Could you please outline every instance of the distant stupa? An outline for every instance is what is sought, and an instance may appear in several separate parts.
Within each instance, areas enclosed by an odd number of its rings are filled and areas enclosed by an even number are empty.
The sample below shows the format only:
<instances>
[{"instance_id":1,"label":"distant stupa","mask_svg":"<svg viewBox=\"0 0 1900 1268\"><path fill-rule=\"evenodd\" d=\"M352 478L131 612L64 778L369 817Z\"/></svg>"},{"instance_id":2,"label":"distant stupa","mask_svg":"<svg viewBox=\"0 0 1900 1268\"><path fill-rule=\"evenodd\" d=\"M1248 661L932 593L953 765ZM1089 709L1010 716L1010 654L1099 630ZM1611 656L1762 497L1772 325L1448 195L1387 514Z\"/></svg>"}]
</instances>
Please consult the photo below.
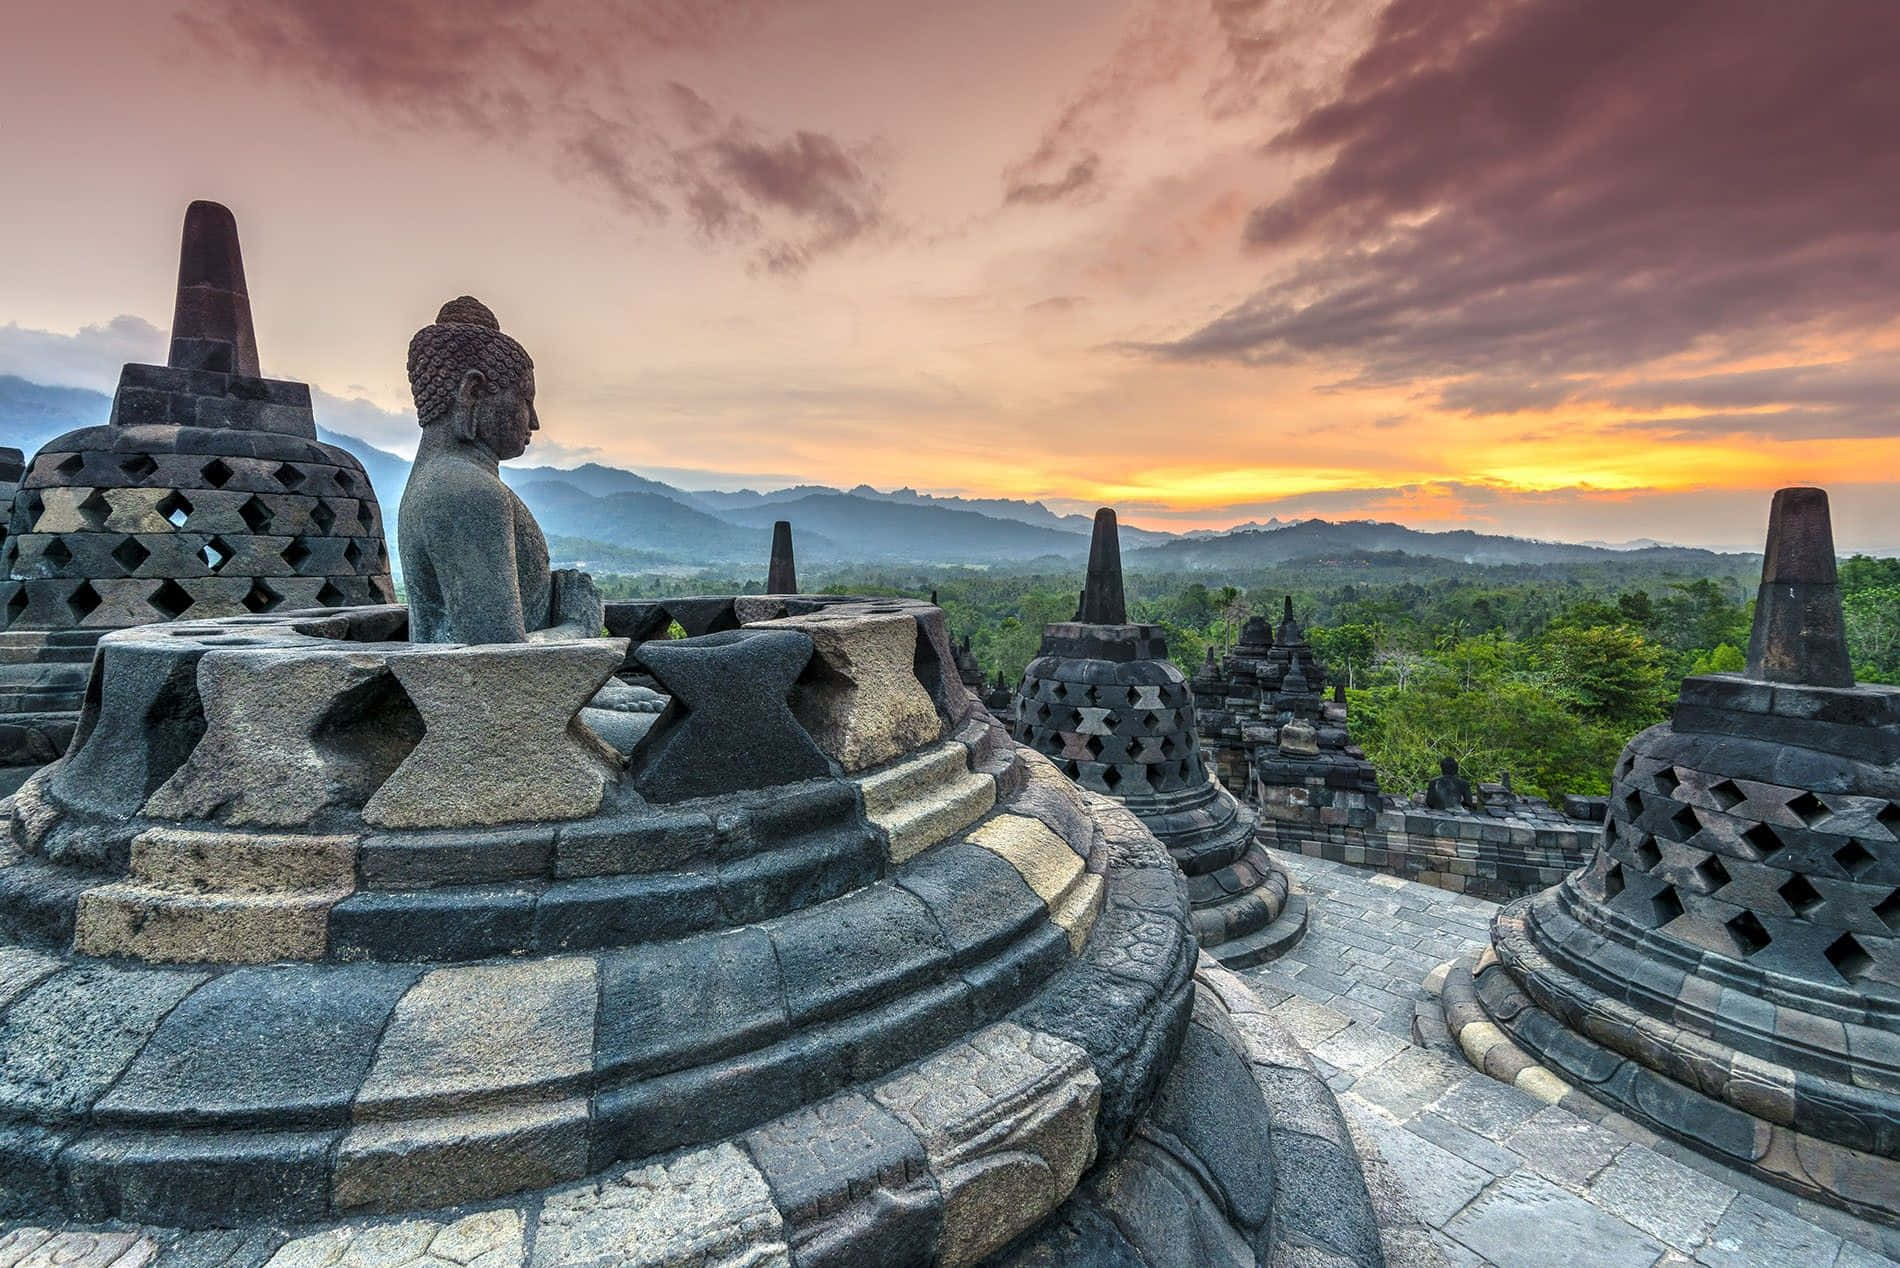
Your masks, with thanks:
<instances>
[{"instance_id":1,"label":"distant stupa","mask_svg":"<svg viewBox=\"0 0 1900 1268\"><path fill-rule=\"evenodd\" d=\"M789 521L781 520L774 523L773 535L766 587L767 594L798 594L791 525Z\"/></svg>"}]
</instances>

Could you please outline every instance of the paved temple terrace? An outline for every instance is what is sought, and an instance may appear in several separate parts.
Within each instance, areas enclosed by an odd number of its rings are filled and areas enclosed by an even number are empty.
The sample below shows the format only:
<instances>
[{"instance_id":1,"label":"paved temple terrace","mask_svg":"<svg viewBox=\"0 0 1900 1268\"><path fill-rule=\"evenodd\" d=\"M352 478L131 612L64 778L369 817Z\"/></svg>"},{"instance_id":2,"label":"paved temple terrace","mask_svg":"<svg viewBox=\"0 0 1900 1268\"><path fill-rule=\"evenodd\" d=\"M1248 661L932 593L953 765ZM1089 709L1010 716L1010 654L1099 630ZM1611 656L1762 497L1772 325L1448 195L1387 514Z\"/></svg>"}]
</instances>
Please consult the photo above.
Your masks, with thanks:
<instances>
[{"instance_id":1,"label":"paved temple terrace","mask_svg":"<svg viewBox=\"0 0 1900 1268\"><path fill-rule=\"evenodd\" d=\"M1359 1145L1376 1148L1385 1165L1366 1165L1375 1193L1388 1184L1430 1232L1431 1248L1404 1232L1386 1249L1391 1264L1498 1265L1502 1268L1544 1268L1549 1265L1806 1265L1854 1268L1900 1262L1900 1230L1881 1229L1724 1169L1613 1114L1599 1126L1476 1071L1459 1053L1414 1042L1412 1026L1419 1004L1429 1019L1437 1006L1421 983L1439 964L1484 948L1497 904L1317 858L1282 854L1281 859L1308 897L1310 929L1284 958L1243 974L1308 1050L1333 1088Z\"/></svg>"}]
</instances>

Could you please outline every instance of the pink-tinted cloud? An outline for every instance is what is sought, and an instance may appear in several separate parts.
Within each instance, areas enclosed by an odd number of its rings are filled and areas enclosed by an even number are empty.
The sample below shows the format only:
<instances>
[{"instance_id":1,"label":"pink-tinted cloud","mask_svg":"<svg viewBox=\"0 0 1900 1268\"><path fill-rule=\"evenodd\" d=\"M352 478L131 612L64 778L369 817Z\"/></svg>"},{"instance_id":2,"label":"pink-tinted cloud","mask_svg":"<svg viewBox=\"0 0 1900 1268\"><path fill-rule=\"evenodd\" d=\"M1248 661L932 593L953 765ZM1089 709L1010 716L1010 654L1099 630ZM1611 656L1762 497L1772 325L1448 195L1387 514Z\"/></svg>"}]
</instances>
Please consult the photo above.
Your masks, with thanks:
<instances>
[{"instance_id":1,"label":"pink-tinted cloud","mask_svg":"<svg viewBox=\"0 0 1900 1268\"><path fill-rule=\"evenodd\" d=\"M814 259L888 225L881 184L867 166L879 150L807 128L778 133L737 115L727 117L691 86L638 69L657 54L712 51L776 11L800 6L766 0L480 0L450 7L425 0L347 0L311 5L282 0L230 0L209 12L181 15L190 33L207 47L260 71L301 81L316 93L366 108L385 120L425 129L458 128L491 145L551 151L557 173L591 187L615 206L650 225L682 212L706 243L736 242L752 248L754 263L770 273L799 273Z\"/></svg>"},{"instance_id":2,"label":"pink-tinted cloud","mask_svg":"<svg viewBox=\"0 0 1900 1268\"><path fill-rule=\"evenodd\" d=\"M1900 318L1900 82L1900 23L1884 0L1834 0L1798 5L1630 0L1488 0L1467 4L1396 0L1333 98L1272 139L1271 153L1325 158L1319 169L1251 214L1245 238L1265 259L1285 262L1270 286L1163 350L1168 356L1270 363L1319 355L1356 365L1358 384L1463 379L1443 403L1471 410L1540 408L1575 392L1564 376L1598 376L1684 353L1743 355L1781 348L1796 334L1854 335Z\"/></svg>"}]
</instances>

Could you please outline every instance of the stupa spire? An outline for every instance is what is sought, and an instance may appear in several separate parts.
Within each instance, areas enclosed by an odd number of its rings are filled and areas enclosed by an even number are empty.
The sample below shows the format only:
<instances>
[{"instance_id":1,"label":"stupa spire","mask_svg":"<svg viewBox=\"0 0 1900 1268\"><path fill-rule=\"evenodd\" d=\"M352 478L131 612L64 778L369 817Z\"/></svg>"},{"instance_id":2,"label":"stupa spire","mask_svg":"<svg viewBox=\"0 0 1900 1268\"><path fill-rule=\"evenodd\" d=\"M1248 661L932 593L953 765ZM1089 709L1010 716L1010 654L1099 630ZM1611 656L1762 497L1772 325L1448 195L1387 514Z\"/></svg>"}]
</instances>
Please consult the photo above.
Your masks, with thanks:
<instances>
[{"instance_id":1,"label":"stupa spire","mask_svg":"<svg viewBox=\"0 0 1900 1268\"><path fill-rule=\"evenodd\" d=\"M219 203L201 200L190 203L185 215L175 305L167 365L176 369L206 370L257 378L261 372L236 224L233 214Z\"/></svg>"},{"instance_id":2,"label":"stupa spire","mask_svg":"<svg viewBox=\"0 0 1900 1268\"><path fill-rule=\"evenodd\" d=\"M1821 488L1797 487L1781 489L1774 495L1746 667L1748 676L1769 681L1829 687L1852 687L1855 681L1845 641L1844 622L1827 494Z\"/></svg>"},{"instance_id":3,"label":"stupa spire","mask_svg":"<svg viewBox=\"0 0 1900 1268\"><path fill-rule=\"evenodd\" d=\"M1085 623L1118 625L1127 623L1116 515L1112 508L1099 508L1095 515L1087 575L1078 620Z\"/></svg>"},{"instance_id":4,"label":"stupa spire","mask_svg":"<svg viewBox=\"0 0 1900 1268\"><path fill-rule=\"evenodd\" d=\"M773 536L766 588L768 594L798 594L791 527L789 521L780 520L774 523Z\"/></svg>"}]
</instances>

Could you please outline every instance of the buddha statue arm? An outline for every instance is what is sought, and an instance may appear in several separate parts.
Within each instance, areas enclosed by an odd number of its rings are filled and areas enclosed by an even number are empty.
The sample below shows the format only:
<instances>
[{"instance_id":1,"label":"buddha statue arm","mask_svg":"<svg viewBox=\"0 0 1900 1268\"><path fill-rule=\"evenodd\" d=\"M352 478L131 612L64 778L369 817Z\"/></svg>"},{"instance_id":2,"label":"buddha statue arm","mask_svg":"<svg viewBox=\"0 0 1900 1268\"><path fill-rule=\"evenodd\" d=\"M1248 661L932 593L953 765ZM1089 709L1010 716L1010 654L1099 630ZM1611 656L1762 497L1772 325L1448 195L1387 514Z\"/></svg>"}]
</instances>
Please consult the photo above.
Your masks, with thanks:
<instances>
[{"instance_id":1,"label":"buddha statue arm","mask_svg":"<svg viewBox=\"0 0 1900 1268\"><path fill-rule=\"evenodd\" d=\"M573 569L554 569L550 574L551 587L550 624L547 628L528 632L528 641L536 642L600 637L604 626L604 602L589 574Z\"/></svg>"},{"instance_id":2,"label":"buddha statue arm","mask_svg":"<svg viewBox=\"0 0 1900 1268\"><path fill-rule=\"evenodd\" d=\"M437 501L430 510L454 505L453 523L433 533L430 545L449 630L457 641L468 643L523 643L528 637L516 576L516 546L512 510L505 499L478 486L458 490L462 498L454 503Z\"/></svg>"}]
</instances>

